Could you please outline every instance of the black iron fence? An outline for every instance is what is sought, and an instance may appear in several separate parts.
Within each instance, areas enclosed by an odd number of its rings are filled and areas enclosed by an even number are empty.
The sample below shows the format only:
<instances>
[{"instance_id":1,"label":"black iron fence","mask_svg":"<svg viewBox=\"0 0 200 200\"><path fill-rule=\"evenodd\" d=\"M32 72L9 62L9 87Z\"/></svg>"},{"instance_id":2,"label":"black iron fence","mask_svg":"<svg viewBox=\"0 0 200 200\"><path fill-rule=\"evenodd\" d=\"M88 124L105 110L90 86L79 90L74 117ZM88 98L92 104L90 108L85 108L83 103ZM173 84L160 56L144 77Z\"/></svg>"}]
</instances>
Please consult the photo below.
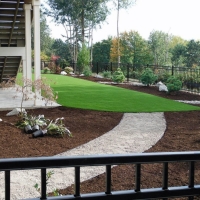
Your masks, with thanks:
<instances>
[{"instance_id":1,"label":"black iron fence","mask_svg":"<svg viewBox=\"0 0 200 200\"><path fill-rule=\"evenodd\" d=\"M111 71L111 75L118 67L120 67L124 74L126 78L126 81L130 81L132 79L140 79L140 77L142 73L145 68L151 68L156 75L157 75L158 79L157 81L162 81L164 84L171 75L175 76L182 81L183 85L183 90L185 90L200 93L200 68L179 67L173 66L168 66L146 65L129 64L125 63L120 63L120 64L112 62L107 63L103 62L93 62L88 64L91 68L92 72L97 74L102 73L103 75L104 71ZM51 65L52 62L46 61L41 61L41 68ZM78 72L79 74L77 63L71 63L70 65L74 70L74 72Z\"/></svg>"},{"instance_id":2,"label":"black iron fence","mask_svg":"<svg viewBox=\"0 0 200 200\"><path fill-rule=\"evenodd\" d=\"M10 186L10 170L18 170L41 169L41 196L38 198L34 198L34 200L43 200L48 199L57 200L66 199L70 200L75 199L89 199L93 200L95 199L118 200L127 199L125 200L142 199L166 199L170 197L187 197L192 200L196 196L200 195L200 184L195 183L195 165L197 161L200 161L200 151L191 152L173 152L151 153L126 154L110 155L72 156L74 157L49 157L27 158L0 159L0 171L4 171L5 175L5 200L10 200L11 198L10 190L13 190ZM70 195L53 197L47 197L46 169L51 168L67 168L70 167L74 167L75 174L74 179L74 195ZM106 176L106 182L104 191L97 193L81 194L80 189L80 168L87 166L105 166ZM135 166L135 187L129 190L112 191L111 182L112 165L126 165L130 164ZM152 163L162 163L162 182L159 188L149 188L141 189L142 166L144 164L149 164ZM187 184L174 187L170 186L168 182L169 175L168 165L171 163L177 163L188 162L188 169L185 170L189 175Z\"/></svg>"}]
</instances>

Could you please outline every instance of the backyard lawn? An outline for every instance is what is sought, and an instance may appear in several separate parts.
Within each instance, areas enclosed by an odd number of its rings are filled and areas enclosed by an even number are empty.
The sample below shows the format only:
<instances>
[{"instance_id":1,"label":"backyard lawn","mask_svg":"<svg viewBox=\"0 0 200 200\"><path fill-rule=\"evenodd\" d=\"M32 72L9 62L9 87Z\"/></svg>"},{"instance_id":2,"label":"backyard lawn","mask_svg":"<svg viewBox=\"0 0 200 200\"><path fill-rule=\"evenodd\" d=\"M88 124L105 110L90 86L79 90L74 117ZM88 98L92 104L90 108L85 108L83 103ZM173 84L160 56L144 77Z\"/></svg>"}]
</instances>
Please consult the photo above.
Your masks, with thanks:
<instances>
[{"instance_id":1,"label":"backyard lawn","mask_svg":"<svg viewBox=\"0 0 200 200\"><path fill-rule=\"evenodd\" d=\"M200 108L195 106L190 105L173 101L169 99L159 97L148 94L122 88L97 83L67 76L48 74L44 75L47 79L55 81L56 83L51 85L54 91L58 92L58 98L57 102L63 106L74 108L78 108L85 109L101 111L124 112L130 113L141 112L154 112L175 111L179 111L200 110Z\"/></svg>"}]
</instances>

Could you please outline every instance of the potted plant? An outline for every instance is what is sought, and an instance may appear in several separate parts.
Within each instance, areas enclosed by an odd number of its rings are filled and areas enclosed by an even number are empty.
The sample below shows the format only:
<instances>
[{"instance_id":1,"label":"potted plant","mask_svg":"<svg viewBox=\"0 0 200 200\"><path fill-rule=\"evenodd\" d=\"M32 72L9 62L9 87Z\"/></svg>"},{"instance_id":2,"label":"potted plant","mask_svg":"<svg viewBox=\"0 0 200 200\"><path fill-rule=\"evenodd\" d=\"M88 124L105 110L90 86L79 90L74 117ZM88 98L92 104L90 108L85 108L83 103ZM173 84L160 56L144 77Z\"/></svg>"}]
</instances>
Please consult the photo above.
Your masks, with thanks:
<instances>
[{"instance_id":1,"label":"potted plant","mask_svg":"<svg viewBox=\"0 0 200 200\"><path fill-rule=\"evenodd\" d=\"M37 131L32 134L32 135L34 138L36 137L40 137L45 135L43 134L58 136L60 136L65 137L63 136L67 134L67 135L72 136L70 131L67 129L63 123L63 119L65 118L61 117L63 118L57 118L54 122L54 120L49 121L49 123L47 127L45 128L47 129Z\"/></svg>"},{"instance_id":2,"label":"potted plant","mask_svg":"<svg viewBox=\"0 0 200 200\"><path fill-rule=\"evenodd\" d=\"M25 133L28 133L29 134L39 130L41 129L39 128L47 125L46 122L46 118L45 120L44 115L33 116L31 115L23 114L20 119L16 124L17 127L20 128L24 129Z\"/></svg>"}]
</instances>

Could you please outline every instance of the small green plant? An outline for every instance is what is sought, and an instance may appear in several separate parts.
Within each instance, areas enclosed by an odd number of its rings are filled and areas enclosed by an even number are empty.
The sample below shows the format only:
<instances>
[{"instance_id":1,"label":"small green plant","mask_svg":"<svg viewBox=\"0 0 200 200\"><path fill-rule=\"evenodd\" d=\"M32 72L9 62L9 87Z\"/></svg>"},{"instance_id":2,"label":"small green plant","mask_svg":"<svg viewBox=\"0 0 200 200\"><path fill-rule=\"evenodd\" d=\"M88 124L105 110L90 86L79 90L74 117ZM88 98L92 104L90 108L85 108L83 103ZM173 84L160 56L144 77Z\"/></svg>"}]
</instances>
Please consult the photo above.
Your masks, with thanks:
<instances>
[{"instance_id":1,"label":"small green plant","mask_svg":"<svg viewBox=\"0 0 200 200\"><path fill-rule=\"evenodd\" d=\"M67 135L72 136L71 132L67 129L63 123L63 119L65 118L61 117L63 118L58 118L55 120L51 120L46 129L47 130L47 134L49 135L53 135L62 136L62 138L65 134L69 134Z\"/></svg>"},{"instance_id":2,"label":"small green plant","mask_svg":"<svg viewBox=\"0 0 200 200\"><path fill-rule=\"evenodd\" d=\"M172 92L176 92L180 90L181 90L182 86L182 82L177 78L173 76L170 76L167 81L166 85L168 89L168 93L170 94Z\"/></svg>"},{"instance_id":3,"label":"small green plant","mask_svg":"<svg viewBox=\"0 0 200 200\"><path fill-rule=\"evenodd\" d=\"M140 80L142 83L148 86L154 83L155 83L155 82L157 79L157 77L150 68L146 68L141 75Z\"/></svg>"},{"instance_id":4,"label":"small green plant","mask_svg":"<svg viewBox=\"0 0 200 200\"><path fill-rule=\"evenodd\" d=\"M103 71L103 74L102 74L104 78L111 78L112 74L111 76L111 71Z\"/></svg>"},{"instance_id":5,"label":"small green plant","mask_svg":"<svg viewBox=\"0 0 200 200\"><path fill-rule=\"evenodd\" d=\"M53 192L53 196L60 196L59 190L58 189L54 189Z\"/></svg>"},{"instance_id":6,"label":"small green plant","mask_svg":"<svg viewBox=\"0 0 200 200\"><path fill-rule=\"evenodd\" d=\"M83 73L83 69L84 70L87 65L88 67L88 65L90 61L90 54L89 47L88 49L85 43L83 43L79 53L78 55L77 62L77 66L79 70L79 73Z\"/></svg>"},{"instance_id":7,"label":"small green plant","mask_svg":"<svg viewBox=\"0 0 200 200\"><path fill-rule=\"evenodd\" d=\"M84 76L88 77L92 75L92 72L89 66L88 66L84 67L84 68L83 72Z\"/></svg>"},{"instance_id":8,"label":"small green plant","mask_svg":"<svg viewBox=\"0 0 200 200\"><path fill-rule=\"evenodd\" d=\"M162 83L166 83L168 78L172 75L167 71L162 70L158 71L159 72L155 75L157 75L157 79L158 83L160 80Z\"/></svg>"},{"instance_id":9,"label":"small green plant","mask_svg":"<svg viewBox=\"0 0 200 200\"><path fill-rule=\"evenodd\" d=\"M46 173L46 184L47 186L49 182L48 182L50 178L51 178L54 173L54 171L50 171ZM36 191L40 192L41 189L40 188L38 183L37 182L34 186L34 187L36 190ZM58 196L57 194L56 196ZM57 192L57 189L56 190ZM47 195L48 197L48 194Z\"/></svg>"},{"instance_id":10,"label":"small green plant","mask_svg":"<svg viewBox=\"0 0 200 200\"><path fill-rule=\"evenodd\" d=\"M73 68L71 67L65 67L64 69L67 74L70 74L70 72L73 72Z\"/></svg>"},{"instance_id":11,"label":"small green plant","mask_svg":"<svg viewBox=\"0 0 200 200\"><path fill-rule=\"evenodd\" d=\"M45 74L50 73L50 69L47 67L46 66L43 70L43 74Z\"/></svg>"},{"instance_id":12,"label":"small green plant","mask_svg":"<svg viewBox=\"0 0 200 200\"><path fill-rule=\"evenodd\" d=\"M23 114L16 123L15 125L17 128L24 129L24 128L26 125L30 125L32 127L36 125L41 126L39 127L47 126L46 121L47 121L44 117L44 115L33 116L31 115L27 115L27 113L23 113Z\"/></svg>"},{"instance_id":13,"label":"small green plant","mask_svg":"<svg viewBox=\"0 0 200 200\"><path fill-rule=\"evenodd\" d=\"M116 68L118 69L113 73L112 79L111 77L112 81L113 81L117 83L121 83L125 81L125 77L123 73L120 68Z\"/></svg>"}]
</instances>

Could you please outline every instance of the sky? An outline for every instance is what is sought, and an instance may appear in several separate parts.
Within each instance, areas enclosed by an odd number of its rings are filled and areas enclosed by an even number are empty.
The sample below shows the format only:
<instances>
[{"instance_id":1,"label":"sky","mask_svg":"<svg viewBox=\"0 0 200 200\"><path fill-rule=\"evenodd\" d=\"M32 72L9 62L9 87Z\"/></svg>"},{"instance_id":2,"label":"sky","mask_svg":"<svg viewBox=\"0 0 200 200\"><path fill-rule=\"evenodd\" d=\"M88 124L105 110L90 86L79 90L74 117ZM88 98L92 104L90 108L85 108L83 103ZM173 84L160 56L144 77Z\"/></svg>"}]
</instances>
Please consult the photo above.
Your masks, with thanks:
<instances>
[{"instance_id":1,"label":"sky","mask_svg":"<svg viewBox=\"0 0 200 200\"><path fill-rule=\"evenodd\" d=\"M186 40L190 40L192 39L196 40L200 40L200 0L137 0L136 4L130 8L125 10L123 9L120 10L119 33L127 31L128 32L132 30L138 32L143 38L147 40L150 34L153 30L157 31L161 31L177 36L179 36ZM104 39L106 39L110 36L117 36L117 11L112 11L111 15L108 16L106 21L101 27L94 31L93 36L94 37L93 42L95 43ZM47 21L51 30L51 36L54 38L62 38L61 34L65 35L65 31L62 26L58 27L52 21L51 23L49 18Z\"/></svg>"}]
</instances>

